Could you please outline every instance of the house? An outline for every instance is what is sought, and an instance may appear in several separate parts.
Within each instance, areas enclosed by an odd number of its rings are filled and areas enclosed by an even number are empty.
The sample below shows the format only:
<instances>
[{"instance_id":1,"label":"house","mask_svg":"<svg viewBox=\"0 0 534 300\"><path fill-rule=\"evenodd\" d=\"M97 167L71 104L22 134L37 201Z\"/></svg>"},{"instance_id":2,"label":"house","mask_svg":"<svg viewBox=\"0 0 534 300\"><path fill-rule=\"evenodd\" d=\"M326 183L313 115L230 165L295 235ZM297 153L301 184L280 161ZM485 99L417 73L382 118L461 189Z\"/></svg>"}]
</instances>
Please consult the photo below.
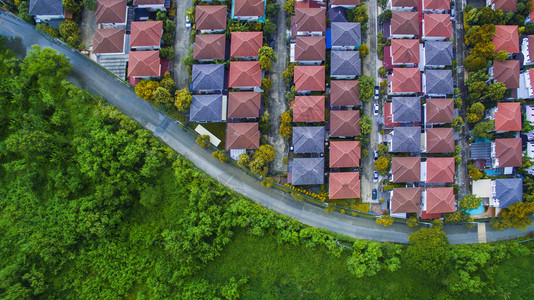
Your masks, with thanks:
<instances>
[{"instance_id":1,"label":"house","mask_svg":"<svg viewBox=\"0 0 534 300\"><path fill-rule=\"evenodd\" d=\"M399 183L420 182L421 178L421 157L392 157L392 164L391 171L392 177L391 182L395 183Z\"/></svg>"},{"instance_id":2,"label":"house","mask_svg":"<svg viewBox=\"0 0 534 300\"><path fill-rule=\"evenodd\" d=\"M216 60L225 60L226 34L203 34L201 35L197 35L195 41L193 45L193 59L202 62L208 62Z\"/></svg>"},{"instance_id":3,"label":"house","mask_svg":"<svg viewBox=\"0 0 534 300\"><path fill-rule=\"evenodd\" d=\"M92 52L98 57L104 55L110 55L125 54L125 28L111 28L109 29L99 29L95 30L93 42L93 48Z\"/></svg>"},{"instance_id":4,"label":"house","mask_svg":"<svg viewBox=\"0 0 534 300\"><path fill-rule=\"evenodd\" d=\"M359 121L360 122L360 110L344 110L342 111L330 111L330 137L353 137L359 135L361 132Z\"/></svg>"},{"instance_id":5,"label":"house","mask_svg":"<svg viewBox=\"0 0 534 300\"><path fill-rule=\"evenodd\" d=\"M294 66L294 78L295 90L298 92L321 91L325 91L325 66Z\"/></svg>"},{"instance_id":6,"label":"house","mask_svg":"<svg viewBox=\"0 0 534 300\"><path fill-rule=\"evenodd\" d=\"M494 9L495 10L499 9L506 13L507 12L517 12L517 8L518 0L486 0L486 6L488 6Z\"/></svg>"},{"instance_id":7,"label":"house","mask_svg":"<svg viewBox=\"0 0 534 300\"><path fill-rule=\"evenodd\" d=\"M394 11L412 11L419 6L419 1L417 0L392 0L391 3L391 9Z\"/></svg>"},{"instance_id":8,"label":"house","mask_svg":"<svg viewBox=\"0 0 534 300\"><path fill-rule=\"evenodd\" d=\"M525 66L529 66L534 65L534 61L531 60L534 58L534 35L529 35L522 39L521 52L523 55L523 65Z\"/></svg>"},{"instance_id":9,"label":"house","mask_svg":"<svg viewBox=\"0 0 534 300\"><path fill-rule=\"evenodd\" d=\"M454 93L453 79L452 74L452 70L431 69L424 72L423 77L423 93L428 96L433 96L435 97L451 95Z\"/></svg>"},{"instance_id":10,"label":"house","mask_svg":"<svg viewBox=\"0 0 534 300\"><path fill-rule=\"evenodd\" d=\"M493 162L492 162L494 154L492 156L492 143L488 141L482 142L475 142L470 145L470 159L474 160L474 164L480 169L487 169L492 168Z\"/></svg>"},{"instance_id":11,"label":"house","mask_svg":"<svg viewBox=\"0 0 534 300\"><path fill-rule=\"evenodd\" d=\"M530 67L530 69L523 71L525 72L520 73L520 78L519 87L517 90L517 98L524 99L534 98L534 93L533 89L534 83L534 69Z\"/></svg>"},{"instance_id":12,"label":"house","mask_svg":"<svg viewBox=\"0 0 534 300\"><path fill-rule=\"evenodd\" d=\"M255 90L261 86L262 76L262 72L258 61L231 61L229 71L229 78L228 87L231 88L243 90Z\"/></svg>"},{"instance_id":13,"label":"house","mask_svg":"<svg viewBox=\"0 0 534 300\"><path fill-rule=\"evenodd\" d=\"M422 187L410 187L408 188L395 188L392 190L390 206L390 213L395 214L404 213L402 214L411 213L419 213L421 209Z\"/></svg>"},{"instance_id":14,"label":"house","mask_svg":"<svg viewBox=\"0 0 534 300\"><path fill-rule=\"evenodd\" d=\"M444 213L451 213L455 211L455 203L456 201L453 187L435 187L431 188L427 188L422 194L422 201L423 205L422 214L421 218L428 219L422 216L430 215L428 218L439 218ZM431 215L438 215L440 215L435 217Z\"/></svg>"},{"instance_id":15,"label":"house","mask_svg":"<svg viewBox=\"0 0 534 300\"><path fill-rule=\"evenodd\" d=\"M161 39L163 32L163 21L142 21L137 22L131 22L130 44L130 48L136 50L156 50L160 49Z\"/></svg>"},{"instance_id":16,"label":"house","mask_svg":"<svg viewBox=\"0 0 534 300\"><path fill-rule=\"evenodd\" d=\"M163 75L161 71L161 60L159 56L159 51L130 51L129 56L128 71L127 76L131 78L140 79L147 79L153 77L160 77Z\"/></svg>"},{"instance_id":17,"label":"house","mask_svg":"<svg viewBox=\"0 0 534 300\"><path fill-rule=\"evenodd\" d=\"M424 47L424 51L422 51L423 58L421 63L428 68L442 68L452 65L453 51L453 47L452 42L436 41L426 41Z\"/></svg>"},{"instance_id":18,"label":"house","mask_svg":"<svg viewBox=\"0 0 534 300\"><path fill-rule=\"evenodd\" d=\"M360 179L359 172L343 172L339 173L330 173L329 178L329 199L347 199L360 198Z\"/></svg>"},{"instance_id":19,"label":"house","mask_svg":"<svg viewBox=\"0 0 534 300\"><path fill-rule=\"evenodd\" d=\"M258 123L227 123L226 136L226 150L228 151L232 149L258 149L260 142L260 133L258 127Z\"/></svg>"},{"instance_id":20,"label":"house","mask_svg":"<svg viewBox=\"0 0 534 300\"><path fill-rule=\"evenodd\" d=\"M432 98L426 100L425 107L425 123L430 124L438 124L451 123L453 122L454 108L454 103L453 99L444 99Z\"/></svg>"},{"instance_id":21,"label":"house","mask_svg":"<svg viewBox=\"0 0 534 300\"><path fill-rule=\"evenodd\" d=\"M266 0L232 0L232 6L231 15L232 19L240 21L265 23L265 14Z\"/></svg>"},{"instance_id":22,"label":"house","mask_svg":"<svg viewBox=\"0 0 534 300\"><path fill-rule=\"evenodd\" d=\"M427 153L450 153L454 152L455 145L453 129L444 127L445 128L426 128L425 133L425 137L426 145L425 149Z\"/></svg>"},{"instance_id":23,"label":"house","mask_svg":"<svg viewBox=\"0 0 534 300\"><path fill-rule=\"evenodd\" d=\"M300 64L307 65L319 65L325 60L326 56L326 38L322 36L296 36L296 43L292 44L294 52L294 61Z\"/></svg>"},{"instance_id":24,"label":"house","mask_svg":"<svg viewBox=\"0 0 534 300\"><path fill-rule=\"evenodd\" d=\"M331 78L338 79L353 79L361 75L361 61L359 51L331 51Z\"/></svg>"},{"instance_id":25,"label":"house","mask_svg":"<svg viewBox=\"0 0 534 300\"><path fill-rule=\"evenodd\" d=\"M418 125L417 127L395 127L391 133L392 137L389 143L389 151L392 152L421 152L421 129Z\"/></svg>"},{"instance_id":26,"label":"house","mask_svg":"<svg viewBox=\"0 0 534 300\"><path fill-rule=\"evenodd\" d=\"M472 181L472 187L471 194L475 195L477 197L481 198L483 201L484 205L489 205L493 196L494 191L491 191L495 188L493 187L492 186L493 180L489 179L478 179L480 180Z\"/></svg>"},{"instance_id":27,"label":"house","mask_svg":"<svg viewBox=\"0 0 534 300\"><path fill-rule=\"evenodd\" d=\"M454 183L455 167L455 159L452 157L431 157L426 160L423 164L424 166L426 163L426 173L422 173L426 175L426 183ZM425 182L425 177L421 179Z\"/></svg>"},{"instance_id":28,"label":"house","mask_svg":"<svg viewBox=\"0 0 534 300\"><path fill-rule=\"evenodd\" d=\"M450 4L451 4L449 0L422 0L423 4L423 12L428 13L444 14L450 10Z\"/></svg>"},{"instance_id":29,"label":"house","mask_svg":"<svg viewBox=\"0 0 534 300\"><path fill-rule=\"evenodd\" d=\"M421 100L417 97L392 97L392 116L393 114L392 122L399 123L416 123L421 121Z\"/></svg>"},{"instance_id":30,"label":"house","mask_svg":"<svg viewBox=\"0 0 534 300\"><path fill-rule=\"evenodd\" d=\"M324 149L325 131L324 126L310 126L308 127L294 127L292 133L293 153L323 153Z\"/></svg>"},{"instance_id":31,"label":"house","mask_svg":"<svg viewBox=\"0 0 534 300\"><path fill-rule=\"evenodd\" d=\"M341 7L349 9L353 9L354 8L358 5L360 5L360 0L331 0L330 3L331 7L335 8L336 7Z\"/></svg>"},{"instance_id":32,"label":"house","mask_svg":"<svg viewBox=\"0 0 534 300\"><path fill-rule=\"evenodd\" d=\"M490 71L490 74L493 73L493 77L496 81L504 83L507 89L515 89L519 88L520 72L520 64L518 60L506 60L504 61L494 61L493 67Z\"/></svg>"},{"instance_id":33,"label":"house","mask_svg":"<svg viewBox=\"0 0 534 300\"><path fill-rule=\"evenodd\" d=\"M418 12L404 11L392 11L392 17L390 27L391 38L418 38L420 35L420 29L418 16Z\"/></svg>"},{"instance_id":34,"label":"house","mask_svg":"<svg viewBox=\"0 0 534 300\"><path fill-rule=\"evenodd\" d=\"M419 45L419 40L413 39L392 39L391 42L391 57L392 65L396 66L403 65L409 66L413 67L418 65L420 60Z\"/></svg>"},{"instance_id":35,"label":"house","mask_svg":"<svg viewBox=\"0 0 534 300\"><path fill-rule=\"evenodd\" d=\"M98 0L95 12L95 17L96 23L101 25L104 28L122 28L126 26L127 18L127 0Z\"/></svg>"},{"instance_id":36,"label":"house","mask_svg":"<svg viewBox=\"0 0 534 300\"><path fill-rule=\"evenodd\" d=\"M213 33L224 32L226 28L227 5L197 5L195 9L195 20L196 30L202 33Z\"/></svg>"},{"instance_id":37,"label":"house","mask_svg":"<svg viewBox=\"0 0 534 300\"><path fill-rule=\"evenodd\" d=\"M230 57L238 58L244 60L258 60L259 51L263 44L263 32L231 32L231 44Z\"/></svg>"},{"instance_id":38,"label":"house","mask_svg":"<svg viewBox=\"0 0 534 300\"><path fill-rule=\"evenodd\" d=\"M224 88L224 65L220 64L204 64L200 65L192 65L192 77L191 92L201 92L206 93L221 92Z\"/></svg>"},{"instance_id":39,"label":"house","mask_svg":"<svg viewBox=\"0 0 534 300\"><path fill-rule=\"evenodd\" d=\"M496 32L493 36L493 43L495 47L495 52L504 51L508 52L509 54L518 53L520 52L519 46L519 42L518 25L495 25Z\"/></svg>"},{"instance_id":40,"label":"house","mask_svg":"<svg viewBox=\"0 0 534 300\"><path fill-rule=\"evenodd\" d=\"M425 14L423 20L423 39L428 40L445 40L453 37L452 23L449 14Z\"/></svg>"},{"instance_id":41,"label":"house","mask_svg":"<svg viewBox=\"0 0 534 300\"><path fill-rule=\"evenodd\" d=\"M494 161L493 168L514 167L522 167L522 145L521 138L504 138L502 139L496 139L492 147L492 156L494 156Z\"/></svg>"},{"instance_id":42,"label":"house","mask_svg":"<svg viewBox=\"0 0 534 300\"><path fill-rule=\"evenodd\" d=\"M330 147L329 164L330 168L354 168L360 166L361 150L359 143L359 141L330 141Z\"/></svg>"},{"instance_id":43,"label":"house","mask_svg":"<svg viewBox=\"0 0 534 300\"><path fill-rule=\"evenodd\" d=\"M332 80L330 83L330 105L333 106L352 106L352 107L360 105L359 92L359 85L357 80Z\"/></svg>"},{"instance_id":44,"label":"house","mask_svg":"<svg viewBox=\"0 0 534 300\"><path fill-rule=\"evenodd\" d=\"M324 183L324 158L294 158L289 164L289 168L288 181L293 185L319 185Z\"/></svg>"},{"instance_id":45,"label":"house","mask_svg":"<svg viewBox=\"0 0 534 300\"><path fill-rule=\"evenodd\" d=\"M508 178L506 179L497 179L492 182L492 191L494 191L493 198L491 199L490 206L494 207L505 208L509 207L509 206L522 201L523 195L523 178Z\"/></svg>"},{"instance_id":46,"label":"house","mask_svg":"<svg viewBox=\"0 0 534 300\"><path fill-rule=\"evenodd\" d=\"M230 92L228 99L228 113L227 115L229 119L256 118L260 118L261 96L261 92Z\"/></svg>"},{"instance_id":47,"label":"house","mask_svg":"<svg viewBox=\"0 0 534 300\"><path fill-rule=\"evenodd\" d=\"M325 96L318 96L304 95L302 96L296 96L295 101L293 107L293 122L324 122L325 118Z\"/></svg>"},{"instance_id":48,"label":"house","mask_svg":"<svg viewBox=\"0 0 534 300\"><path fill-rule=\"evenodd\" d=\"M495 112L495 131L499 132L512 131L521 131L522 125L521 104L518 102L499 102L497 108Z\"/></svg>"},{"instance_id":49,"label":"house","mask_svg":"<svg viewBox=\"0 0 534 300\"><path fill-rule=\"evenodd\" d=\"M391 95L403 95L416 94L421 93L421 74L419 68L394 68L391 77L389 89Z\"/></svg>"},{"instance_id":50,"label":"house","mask_svg":"<svg viewBox=\"0 0 534 300\"><path fill-rule=\"evenodd\" d=\"M348 18L347 13L345 8L341 7L330 7L328 10L328 17L331 21L332 22L348 22Z\"/></svg>"},{"instance_id":51,"label":"house","mask_svg":"<svg viewBox=\"0 0 534 300\"><path fill-rule=\"evenodd\" d=\"M57 20L64 19L64 9L62 0L30 0L29 2L28 13L30 16L34 16L35 22L38 23L46 22L52 20Z\"/></svg>"},{"instance_id":52,"label":"house","mask_svg":"<svg viewBox=\"0 0 534 300\"><path fill-rule=\"evenodd\" d=\"M360 23L354 22L332 22L331 25L331 44L332 50L355 50L359 48L361 44L361 27Z\"/></svg>"},{"instance_id":53,"label":"house","mask_svg":"<svg viewBox=\"0 0 534 300\"><path fill-rule=\"evenodd\" d=\"M326 12L325 8L296 8L292 26L296 30L296 35L315 36L324 36L326 32Z\"/></svg>"},{"instance_id":54,"label":"house","mask_svg":"<svg viewBox=\"0 0 534 300\"><path fill-rule=\"evenodd\" d=\"M189 120L192 122L223 122L225 118L223 118L223 96L220 94L209 94L205 95L193 95L191 104Z\"/></svg>"},{"instance_id":55,"label":"house","mask_svg":"<svg viewBox=\"0 0 534 300\"><path fill-rule=\"evenodd\" d=\"M146 9L150 11L163 11L166 9L165 4L165 0L133 0L133 6L137 8L142 8Z\"/></svg>"}]
</instances>

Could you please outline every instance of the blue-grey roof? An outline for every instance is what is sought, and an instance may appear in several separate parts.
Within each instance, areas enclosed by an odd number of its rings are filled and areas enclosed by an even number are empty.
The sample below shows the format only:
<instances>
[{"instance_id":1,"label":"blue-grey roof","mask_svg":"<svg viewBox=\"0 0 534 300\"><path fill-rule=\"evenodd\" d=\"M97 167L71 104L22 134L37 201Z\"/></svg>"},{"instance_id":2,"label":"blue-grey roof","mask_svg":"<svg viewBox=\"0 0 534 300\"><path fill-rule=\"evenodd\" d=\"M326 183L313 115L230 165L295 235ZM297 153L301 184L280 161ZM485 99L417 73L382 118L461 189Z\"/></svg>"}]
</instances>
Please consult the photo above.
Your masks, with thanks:
<instances>
[{"instance_id":1,"label":"blue-grey roof","mask_svg":"<svg viewBox=\"0 0 534 300\"><path fill-rule=\"evenodd\" d=\"M425 44L425 65L430 66L441 66L443 65L447 66L452 65L453 49L452 42L436 41L426 41Z\"/></svg>"},{"instance_id":2,"label":"blue-grey roof","mask_svg":"<svg viewBox=\"0 0 534 300\"><path fill-rule=\"evenodd\" d=\"M361 27L360 23L354 22L332 22L331 25L331 40L332 46L349 47L358 47L361 43Z\"/></svg>"},{"instance_id":3,"label":"blue-grey roof","mask_svg":"<svg viewBox=\"0 0 534 300\"><path fill-rule=\"evenodd\" d=\"M294 153L324 153L324 147L325 131L323 126L316 126L314 127L293 127L292 140L294 149Z\"/></svg>"},{"instance_id":4,"label":"blue-grey roof","mask_svg":"<svg viewBox=\"0 0 534 300\"><path fill-rule=\"evenodd\" d=\"M419 97L393 97L392 102L392 107L394 122L421 122L421 103Z\"/></svg>"},{"instance_id":5,"label":"blue-grey roof","mask_svg":"<svg viewBox=\"0 0 534 300\"><path fill-rule=\"evenodd\" d=\"M324 158L294 158L292 162L290 167L291 177L291 185L309 185L324 184Z\"/></svg>"},{"instance_id":6,"label":"blue-grey roof","mask_svg":"<svg viewBox=\"0 0 534 300\"><path fill-rule=\"evenodd\" d=\"M198 65L193 65L192 70L192 91L205 90L223 90L224 86L224 65L220 64L202 64Z\"/></svg>"},{"instance_id":7,"label":"blue-grey roof","mask_svg":"<svg viewBox=\"0 0 534 300\"><path fill-rule=\"evenodd\" d=\"M523 197L523 187L522 178L513 178L509 179L495 179L495 194L496 192L495 198L498 199L500 208L505 208L517 202L521 202Z\"/></svg>"},{"instance_id":8,"label":"blue-grey roof","mask_svg":"<svg viewBox=\"0 0 534 300\"><path fill-rule=\"evenodd\" d=\"M426 86L426 94L437 94L441 95L452 94L454 93L452 70L425 70Z\"/></svg>"},{"instance_id":9,"label":"blue-grey roof","mask_svg":"<svg viewBox=\"0 0 534 300\"><path fill-rule=\"evenodd\" d=\"M62 0L29 0L29 15L63 15L63 5Z\"/></svg>"},{"instance_id":10,"label":"blue-grey roof","mask_svg":"<svg viewBox=\"0 0 534 300\"><path fill-rule=\"evenodd\" d=\"M359 54L359 51L331 51L331 76L361 76L361 62Z\"/></svg>"},{"instance_id":11,"label":"blue-grey roof","mask_svg":"<svg viewBox=\"0 0 534 300\"><path fill-rule=\"evenodd\" d=\"M331 22L347 22L348 20L347 16L346 9L342 7L333 7L335 8L330 7L329 10L329 18Z\"/></svg>"},{"instance_id":12,"label":"blue-grey roof","mask_svg":"<svg viewBox=\"0 0 534 300\"><path fill-rule=\"evenodd\" d=\"M223 100L222 95L218 94L211 94L207 95L193 95L190 111L190 121L197 122L222 122L222 104Z\"/></svg>"},{"instance_id":13,"label":"blue-grey roof","mask_svg":"<svg viewBox=\"0 0 534 300\"><path fill-rule=\"evenodd\" d=\"M486 167L491 167L492 163L491 154L491 143L489 142L481 142L477 143L472 143L470 146L470 159L482 159L486 160Z\"/></svg>"},{"instance_id":14,"label":"blue-grey roof","mask_svg":"<svg viewBox=\"0 0 534 300\"><path fill-rule=\"evenodd\" d=\"M418 125L417 127L396 127L393 129L393 133L391 145L391 152L421 152L421 129Z\"/></svg>"}]
</instances>

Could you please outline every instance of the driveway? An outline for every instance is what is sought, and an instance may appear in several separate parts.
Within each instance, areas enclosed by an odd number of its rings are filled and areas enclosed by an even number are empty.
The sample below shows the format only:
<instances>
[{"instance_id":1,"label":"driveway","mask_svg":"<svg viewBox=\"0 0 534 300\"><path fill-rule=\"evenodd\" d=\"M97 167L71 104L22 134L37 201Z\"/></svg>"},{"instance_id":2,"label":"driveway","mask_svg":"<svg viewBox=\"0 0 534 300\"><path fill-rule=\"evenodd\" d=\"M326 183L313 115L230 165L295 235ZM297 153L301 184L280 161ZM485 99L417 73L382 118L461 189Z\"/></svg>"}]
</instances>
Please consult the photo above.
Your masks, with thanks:
<instances>
[{"instance_id":1,"label":"driveway","mask_svg":"<svg viewBox=\"0 0 534 300\"><path fill-rule=\"evenodd\" d=\"M192 7L192 0L182 0L178 1L175 1L176 5L176 26L175 43L174 47L175 51L174 72L174 79L176 83L177 89L188 88L189 75L186 71L185 67L182 66L181 62L182 58L187 56L187 53L190 45L189 41L190 35L190 30L186 28L185 23L185 14L188 7Z\"/></svg>"}]
</instances>

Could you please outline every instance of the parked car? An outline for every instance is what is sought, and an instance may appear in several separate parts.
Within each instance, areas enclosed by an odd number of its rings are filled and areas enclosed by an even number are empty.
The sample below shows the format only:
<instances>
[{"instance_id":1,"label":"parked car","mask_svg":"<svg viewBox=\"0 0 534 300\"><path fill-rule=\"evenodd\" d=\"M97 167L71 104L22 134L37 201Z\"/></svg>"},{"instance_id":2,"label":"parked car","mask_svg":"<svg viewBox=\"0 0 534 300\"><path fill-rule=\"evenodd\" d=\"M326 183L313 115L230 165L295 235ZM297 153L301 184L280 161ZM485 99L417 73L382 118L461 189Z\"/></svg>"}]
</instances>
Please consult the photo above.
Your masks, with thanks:
<instances>
[{"instance_id":1,"label":"parked car","mask_svg":"<svg viewBox=\"0 0 534 300\"><path fill-rule=\"evenodd\" d=\"M372 199L375 200L377 199L377 191L378 190L374 189L372 191Z\"/></svg>"},{"instance_id":2,"label":"parked car","mask_svg":"<svg viewBox=\"0 0 534 300\"><path fill-rule=\"evenodd\" d=\"M379 112L379 106L376 102L374 105L374 115L377 116L378 116Z\"/></svg>"},{"instance_id":3,"label":"parked car","mask_svg":"<svg viewBox=\"0 0 534 300\"><path fill-rule=\"evenodd\" d=\"M373 176L373 182L378 182L378 179L379 175L377 171L374 171Z\"/></svg>"},{"instance_id":4,"label":"parked car","mask_svg":"<svg viewBox=\"0 0 534 300\"><path fill-rule=\"evenodd\" d=\"M376 161L377 160L379 155L378 156L378 152L376 149L373 153L374 160Z\"/></svg>"},{"instance_id":5,"label":"parked car","mask_svg":"<svg viewBox=\"0 0 534 300\"><path fill-rule=\"evenodd\" d=\"M186 24L186 28L191 28L191 23L188 16L185 16Z\"/></svg>"},{"instance_id":6,"label":"parked car","mask_svg":"<svg viewBox=\"0 0 534 300\"><path fill-rule=\"evenodd\" d=\"M379 95L379 88L380 87L376 86L374 88L374 95L377 96Z\"/></svg>"}]
</instances>

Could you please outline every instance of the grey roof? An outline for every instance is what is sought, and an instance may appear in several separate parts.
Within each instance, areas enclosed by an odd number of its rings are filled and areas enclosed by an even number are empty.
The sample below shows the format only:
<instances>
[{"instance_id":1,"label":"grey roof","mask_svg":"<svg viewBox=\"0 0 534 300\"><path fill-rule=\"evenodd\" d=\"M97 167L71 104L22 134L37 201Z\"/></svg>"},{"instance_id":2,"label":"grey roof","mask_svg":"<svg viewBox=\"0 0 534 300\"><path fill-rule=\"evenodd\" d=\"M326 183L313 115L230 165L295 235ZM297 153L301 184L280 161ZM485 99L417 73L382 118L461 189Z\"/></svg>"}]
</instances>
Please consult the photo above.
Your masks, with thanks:
<instances>
[{"instance_id":1,"label":"grey roof","mask_svg":"<svg viewBox=\"0 0 534 300\"><path fill-rule=\"evenodd\" d=\"M332 22L347 22L348 20L347 16L346 9L342 7L333 7L335 8L330 7L329 10L329 18L331 21Z\"/></svg>"},{"instance_id":2,"label":"grey roof","mask_svg":"<svg viewBox=\"0 0 534 300\"><path fill-rule=\"evenodd\" d=\"M426 41L425 44L425 65L432 66L436 66L445 65L447 66L452 65L453 49L452 42L434 41Z\"/></svg>"},{"instance_id":3,"label":"grey roof","mask_svg":"<svg viewBox=\"0 0 534 300\"><path fill-rule=\"evenodd\" d=\"M421 103L419 97L393 97L392 102L392 107L394 122L421 122Z\"/></svg>"},{"instance_id":4,"label":"grey roof","mask_svg":"<svg viewBox=\"0 0 534 300\"><path fill-rule=\"evenodd\" d=\"M222 95L218 94L211 94L207 95L193 95L190 112L190 121L197 122L222 122Z\"/></svg>"},{"instance_id":5,"label":"grey roof","mask_svg":"<svg viewBox=\"0 0 534 300\"><path fill-rule=\"evenodd\" d=\"M345 46L352 47L359 46L361 43L361 27L360 23L354 22L332 22L331 25L331 42L332 46L338 46L345 47Z\"/></svg>"},{"instance_id":6,"label":"grey roof","mask_svg":"<svg viewBox=\"0 0 534 300\"><path fill-rule=\"evenodd\" d=\"M324 184L324 158L294 158L290 165L291 179L291 185L307 185Z\"/></svg>"},{"instance_id":7,"label":"grey roof","mask_svg":"<svg viewBox=\"0 0 534 300\"><path fill-rule=\"evenodd\" d=\"M324 152L324 148L325 130L323 126L318 126L314 127L293 127L292 140L294 148L294 153L320 153Z\"/></svg>"},{"instance_id":8,"label":"grey roof","mask_svg":"<svg viewBox=\"0 0 534 300\"><path fill-rule=\"evenodd\" d=\"M517 202L521 202L523 197L523 187L522 178L513 178L509 179L495 179L495 190L496 194L495 198L499 200L499 208L505 208Z\"/></svg>"},{"instance_id":9,"label":"grey roof","mask_svg":"<svg viewBox=\"0 0 534 300\"><path fill-rule=\"evenodd\" d=\"M199 65L193 65L192 70L192 91L203 90L223 90L224 86L224 65L220 64L203 64Z\"/></svg>"},{"instance_id":10,"label":"grey roof","mask_svg":"<svg viewBox=\"0 0 534 300\"><path fill-rule=\"evenodd\" d=\"M395 127L393 130L393 134L391 146L391 152L420 152L421 148L421 129L418 125L417 127Z\"/></svg>"},{"instance_id":11,"label":"grey roof","mask_svg":"<svg viewBox=\"0 0 534 300\"><path fill-rule=\"evenodd\" d=\"M480 142L478 143L472 143L470 146L471 149L470 153L470 159L491 159L491 143L489 142Z\"/></svg>"},{"instance_id":12,"label":"grey roof","mask_svg":"<svg viewBox=\"0 0 534 300\"><path fill-rule=\"evenodd\" d=\"M331 51L331 76L357 76L361 75L361 62L359 54L359 51Z\"/></svg>"},{"instance_id":13,"label":"grey roof","mask_svg":"<svg viewBox=\"0 0 534 300\"><path fill-rule=\"evenodd\" d=\"M426 94L453 94L454 91L453 84L452 70L425 70L426 86Z\"/></svg>"},{"instance_id":14,"label":"grey roof","mask_svg":"<svg viewBox=\"0 0 534 300\"><path fill-rule=\"evenodd\" d=\"M29 0L29 15L63 15L63 5L62 0Z\"/></svg>"}]
</instances>

